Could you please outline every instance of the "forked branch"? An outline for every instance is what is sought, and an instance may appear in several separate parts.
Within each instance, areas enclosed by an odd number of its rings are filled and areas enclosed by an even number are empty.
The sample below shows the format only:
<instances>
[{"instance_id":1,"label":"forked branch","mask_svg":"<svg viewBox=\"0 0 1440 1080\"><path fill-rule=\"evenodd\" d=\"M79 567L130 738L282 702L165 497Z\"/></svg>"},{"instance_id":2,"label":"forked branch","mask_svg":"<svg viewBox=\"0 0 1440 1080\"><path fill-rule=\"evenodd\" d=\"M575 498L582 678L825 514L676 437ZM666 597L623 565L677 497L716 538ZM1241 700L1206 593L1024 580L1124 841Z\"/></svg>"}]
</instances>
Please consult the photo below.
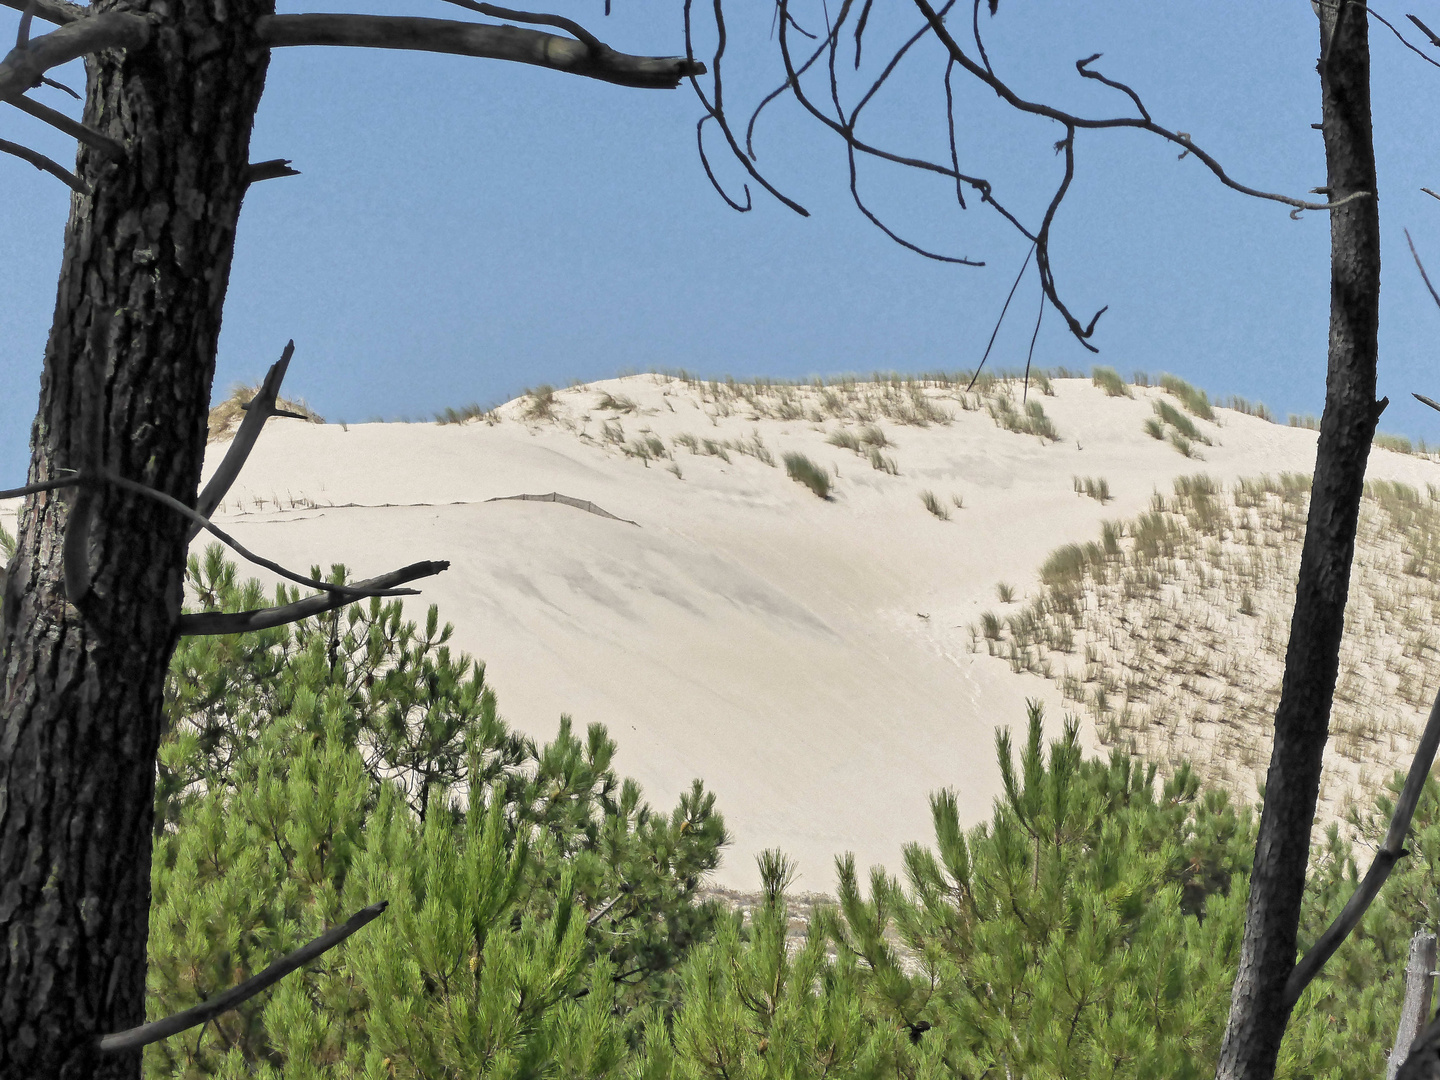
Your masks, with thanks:
<instances>
[{"instance_id":1,"label":"forked branch","mask_svg":"<svg viewBox=\"0 0 1440 1080\"><path fill-rule=\"evenodd\" d=\"M48 70L84 56L110 48L142 49L150 42L154 17L117 11L86 16L12 50L0 62L0 99L7 99L23 93L38 82Z\"/></svg>"},{"instance_id":2,"label":"forked branch","mask_svg":"<svg viewBox=\"0 0 1440 1080\"><path fill-rule=\"evenodd\" d=\"M91 195L90 187L82 180L49 157L16 143L0 139L0 151L27 161L38 169L58 178L73 190L82 195Z\"/></svg>"},{"instance_id":3,"label":"forked branch","mask_svg":"<svg viewBox=\"0 0 1440 1080\"><path fill-rule=\"evenodd\" d=\"M170 1017L120 1032L101 1036L96 1041L97 1049L104 1054L138 1049L204 1023L244 1003L292 972L336 946L383 913L389 901L382 901L358 911L349 919L272 964L259 974L203 1003Z\"/></svg>"}]
</instances>

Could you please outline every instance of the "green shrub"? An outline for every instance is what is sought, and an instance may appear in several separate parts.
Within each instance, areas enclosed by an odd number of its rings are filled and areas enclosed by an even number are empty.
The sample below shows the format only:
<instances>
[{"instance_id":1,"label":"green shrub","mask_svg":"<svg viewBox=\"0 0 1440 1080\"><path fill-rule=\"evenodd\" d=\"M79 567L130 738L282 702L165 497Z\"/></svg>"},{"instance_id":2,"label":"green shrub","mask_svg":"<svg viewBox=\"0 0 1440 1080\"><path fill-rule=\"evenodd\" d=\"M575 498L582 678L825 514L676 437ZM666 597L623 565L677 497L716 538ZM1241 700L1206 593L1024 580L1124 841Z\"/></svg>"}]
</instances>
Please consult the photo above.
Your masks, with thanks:
<instances>
[{"instance_id":1,"label":"green shrub","mask_svg":"<svg viewBox=\"0 0 1440 1080\"><path fill-rule=\"evenodd\" d=\"M831 488L831 476L825 469L804 455L794 452L784 454L784 460L788 477L807 486L814 494L823 499L828 499Z\"/></svg>"}]
</instances>

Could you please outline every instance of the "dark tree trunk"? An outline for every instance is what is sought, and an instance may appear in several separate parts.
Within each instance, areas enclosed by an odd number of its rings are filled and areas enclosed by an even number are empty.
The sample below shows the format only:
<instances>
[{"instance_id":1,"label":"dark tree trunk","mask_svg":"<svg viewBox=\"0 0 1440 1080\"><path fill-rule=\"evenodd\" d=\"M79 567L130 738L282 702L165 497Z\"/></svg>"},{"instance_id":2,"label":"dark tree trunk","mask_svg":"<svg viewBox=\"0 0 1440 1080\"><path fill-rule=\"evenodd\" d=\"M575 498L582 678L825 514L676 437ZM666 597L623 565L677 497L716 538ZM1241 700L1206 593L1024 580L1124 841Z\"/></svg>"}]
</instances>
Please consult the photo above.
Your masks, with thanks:
<instances>
[{"instance_id":1,"label":"dark tree trunk","mask_svg":"<svg viewBox=\"0 0 1440 1080\"><path fill-rule=\"evenodd\" d=\"M31 496L21 514L18 550L7 589L0 722L0 1076L31 1079L139 1077L139 1053L99 1059L88 1049L95 1035L143 1023L154 771L165 671L175 641L188 523L150 500L98 489L89 549L93 587L77 610L62 585L62 540L75 492ZM112 163L81 148L78 169L95 194L72 197L54 320L45 355L39 410L32 432L31 481L48 479L87 460L193 504L205 445L206 415L252 125L269 58L253 36L254 19L273 11L273 0L133 0L126 10L155 12L159 22L150 47L138 53L107 52L90 62L84 122L127 146L127 160ZM104 340L96 342L90 328L99 312L114 315ZM98 11L121 5L97 0Z\"/></svg>"},{"instance_id":2,"label":"dark tree trunk","mask_svg":"<svg viewBox=\"0 0 1440 1080\"><path fill-rule=\"evenodd\" d=\"M1296 960L1297 930L1342 630L1366 462L1380 407L1375 401L1380 256L1376 177L1370 106L1367 18L1363 7L1352 3L1340 18L1339 28L1322 62L1323 131L1332 200L1358 191L1371 193L1331 212L1332 291L1326 402L1320 430L1314 479L1272 754L1252 876L1242 952L1217 1076L1226 1080L1270 1080L1290 1011L1284 989ZM1321 45L1336 24L1336 5L1321 6Z\"/></svg>"}]
</instances>

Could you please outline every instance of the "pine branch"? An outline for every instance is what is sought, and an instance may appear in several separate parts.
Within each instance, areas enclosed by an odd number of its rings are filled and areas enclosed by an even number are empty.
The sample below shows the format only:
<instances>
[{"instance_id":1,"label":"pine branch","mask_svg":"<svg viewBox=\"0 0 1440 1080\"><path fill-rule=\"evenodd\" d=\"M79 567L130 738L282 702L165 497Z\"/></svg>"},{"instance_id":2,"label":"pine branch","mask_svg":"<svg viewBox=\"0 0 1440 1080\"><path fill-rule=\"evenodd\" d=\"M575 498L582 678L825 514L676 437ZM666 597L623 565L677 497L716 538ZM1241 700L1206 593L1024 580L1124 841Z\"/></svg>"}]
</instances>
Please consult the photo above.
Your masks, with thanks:
<instances>
[{"instance_id":1,"label":"pine branch","mask_svg":"<svg viewBox=\"0 0 1440 1080\"><path fill-rule=\"evenodd\" d=\"M111 48L142 49L149 43L153 26L153 17L116 11L87 16L11 50L0 63L0 99L7 99L22 94L36 84L49 69L92 53Z\"/></svg>"}]
</instances>

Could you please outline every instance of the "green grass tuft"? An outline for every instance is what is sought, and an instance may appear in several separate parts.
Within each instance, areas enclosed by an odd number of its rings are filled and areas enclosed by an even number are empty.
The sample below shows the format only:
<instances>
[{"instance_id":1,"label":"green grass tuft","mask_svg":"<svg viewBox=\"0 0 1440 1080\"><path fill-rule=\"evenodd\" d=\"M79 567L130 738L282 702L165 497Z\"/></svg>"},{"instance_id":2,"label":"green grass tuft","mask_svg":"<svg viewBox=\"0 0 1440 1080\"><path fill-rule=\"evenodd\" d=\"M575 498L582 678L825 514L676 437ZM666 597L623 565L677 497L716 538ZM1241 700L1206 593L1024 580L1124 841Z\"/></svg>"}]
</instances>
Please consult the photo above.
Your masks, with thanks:
<instances>
[{"instance_id":1,"label":"green grass tuft","mask_svg":"<svg viewBox=\"0 0 1440 1080\"><path fill-rule=\"evenodd\" d=\"M929 512L941 520L949 520L950 516L949 510L944 506L932 491L926 490L920 493L921 502Z\"/></svg>"},{"instance_id":2,"label":"green grass tuft","mask_svg":"<svg viewBox=\"0 0 1440 1080\"><path fill-rule=\"evenodd\" d=\"M799 453L792 452L784 454L784 460L788 477L807 486L814 494L823 499L828 499L831 488L831 476L825 469L807 457Z\"/></svg>"},{"instance_id":3,"label":"green grass tuft","mask_svg":"<svg viewBox=\"0 0 1440 1080\"><path fill-rule=\"evenodd\" d=\"M1133 397L1132 393L1119 374L1112 368L1101 366L1095 366L1092 370L1092 384L1102 388L1109 397Z\"/></svg>"},{"instance_id":4,"label":"green grass tuft","mask_svg":"<svg viewBox=\"0 0 1440 1080\"><path fill-rule=\"evenodd\" d=\"M1214 421L1213 411L1206 394L1177 376L1165 374L1160 377L1160 386L1181 400L1188 411L1204 420Z\"/></svg>"}]
</instances>

